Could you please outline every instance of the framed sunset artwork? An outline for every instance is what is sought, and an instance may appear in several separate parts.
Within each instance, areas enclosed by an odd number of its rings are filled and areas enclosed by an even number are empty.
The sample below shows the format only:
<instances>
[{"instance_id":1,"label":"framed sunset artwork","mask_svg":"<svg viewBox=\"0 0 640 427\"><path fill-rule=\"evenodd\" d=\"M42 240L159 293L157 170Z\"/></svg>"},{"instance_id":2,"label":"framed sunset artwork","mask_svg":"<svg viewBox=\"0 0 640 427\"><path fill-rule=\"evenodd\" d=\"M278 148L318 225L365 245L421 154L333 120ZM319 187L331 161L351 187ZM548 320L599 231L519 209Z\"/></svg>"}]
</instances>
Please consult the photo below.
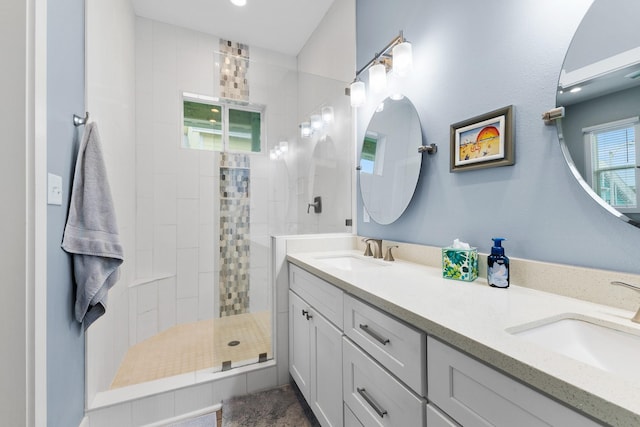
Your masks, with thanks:
<instances>
[{"instance_id":1,"label":"framed sunset artwork","mask_svg":"<svg viewBox=\"0 0 640 427\"><path fill-rule=\"evenodd\" d=\"M450 133L450 171L454 172L501 166L513 165L515 161L513 131L513 106L509 106L451 125Z\"/></svg>"}]
</instances>

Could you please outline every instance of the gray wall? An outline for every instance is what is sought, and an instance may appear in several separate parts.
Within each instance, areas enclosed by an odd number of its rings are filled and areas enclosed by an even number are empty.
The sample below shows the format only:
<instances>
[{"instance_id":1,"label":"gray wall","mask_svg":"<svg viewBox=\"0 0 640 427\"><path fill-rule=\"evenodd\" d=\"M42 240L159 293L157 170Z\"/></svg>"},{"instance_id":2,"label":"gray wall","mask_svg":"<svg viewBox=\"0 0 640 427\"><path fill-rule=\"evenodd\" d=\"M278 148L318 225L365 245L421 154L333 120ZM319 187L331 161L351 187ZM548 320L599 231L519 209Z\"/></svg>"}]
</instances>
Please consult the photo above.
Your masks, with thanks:
<instances>
[{"instance_id":1,"label":"gray wall","mask_svg":"<svg viewBox=\"0 0 640 427\"><path fill-rule=\"evenodd\" d=\"M565 116L562 120L562 131L573 159L579 171L585 176L586 161L585 144L582 129L588 127L625 119L636 116L640 116L640 87L626 90L607 95L565 107Z\"/></svg>"},{"instance_id":2,"label":"gray wall","mask_svg":"<svg viewBox=\"0 0 640 427\"><path fill-rule=\"evenodd\" d=\"M571 48L567 53L564 64L565 71L570 72L628 50L638 47L640 43L640 31L638 31L637 0L596 0L576 32L573 39Z\"/></svg>"},{"instance_id":3,"label":"gray wall","mask_svg":"<svg viewBox=\"0 0 640 427\"><path fill-rule=\"evenodd\" d=\"M84 0L60 0L48 2L48 89L47 98L48 122L47 127L48 149L48 172L63 176L63 206L49 205L47 213L47 287L47 369L48 427L78 426L84 414L84 374L85 370L84 349L84 334L80 325L74 320L73 312L75 291L70 257L60 247L67 215L70 192L76 155L83 128L75 128L72 119L73 114L84 114Z\"/></svg>"},{"instance_id":4,"label":"gray wall","mask_svg":"<svg viewBox=\"0 0 640 427\"><path fill-rule=\"evenodd\" d=\"M0 270L2 274L2 297L0 301L0 361L0 410L3 426L27 426L27 376L29 372L27 346L27 328L25 312L27 305L25 285L27 281L26 272L26 219L28 215L26 208L28 139L27 130L28 120L25 114L27 110L27 56L29 52L27 45L27 18L28 2L21 0L4 0L0 5L0 52L2 56L2 68L0 82L0 126L2 138L0 145L0 186L3 195L0 228Z\"/></svg>"},{"instance_id":5,"label":"gray wall","mask_svg":"<svg viewBox=\"0 0 640 427\"><path fill-rule=\"evenodd\" d=\"M413 44L415 84L408 94L418 110L423 128L424 143L437 143L440 150L435 156L425 155L419 183L413 200L404 215L396 222L387 226L364 222L361 198L358 193L358 233L362 235L437 246L447 245L455 238L464 239L485 253L490 249L491 237L504 237L507 256L640 273L640 264L635 256L640 240L640 231L610 215L583 192L565 165L554 126L545 126L540 118L542 113L555 106L555 91L564 56L574 33L591 2L587 0L556 1L460 0L453 2L430 0L357 0L357 68L361 67L401 29ZM514 104L515 118L516 162L514 166L455 173L449 173L449 125L510 104ZM361 142L366 126L366 117L358 113L357 136Z\"/></svg>"}]
</instances>

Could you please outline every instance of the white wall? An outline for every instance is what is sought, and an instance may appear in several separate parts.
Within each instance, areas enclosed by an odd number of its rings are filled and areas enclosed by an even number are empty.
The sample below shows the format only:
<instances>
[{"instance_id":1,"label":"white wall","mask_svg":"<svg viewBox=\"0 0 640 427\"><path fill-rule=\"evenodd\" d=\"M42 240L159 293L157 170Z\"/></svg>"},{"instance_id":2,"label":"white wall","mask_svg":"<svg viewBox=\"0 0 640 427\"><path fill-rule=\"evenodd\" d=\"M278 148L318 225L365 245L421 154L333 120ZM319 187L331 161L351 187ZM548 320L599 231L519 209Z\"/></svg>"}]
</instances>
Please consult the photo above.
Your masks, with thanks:
<instances>
[{"instance_id":1,"label":"white wall","mask_svg":"<svg viewBox=\"0 0 640 427\"><path fill-rule=\"evenodd\" d=\"M121 279L110 291L106 313L87 330L86 372L88 399L90 403L97 391L107 389L129 345L128 331L129 325L129 286L134 278L136 261L135 240L135 143L135 39L135 20L133 10L129 0L119 0L107 2L86 1L86 104L91 120L98 124L108 176L116 212L120 236L126 259L121 268Z\"/></svg>"},{"instance_id":2,"label":"white wall","mask_svg":"<svg viewBox=\"0 0 640 427\"><path fill-rule=\"evenodd\" d=\"M355 76L356 40L355 26L356 18L355 0L342 0L334 2L319 25L311 35L298 55L298 72L322 76L334 80L346 82L351 82Z\"/></svg>"}]
</instances>

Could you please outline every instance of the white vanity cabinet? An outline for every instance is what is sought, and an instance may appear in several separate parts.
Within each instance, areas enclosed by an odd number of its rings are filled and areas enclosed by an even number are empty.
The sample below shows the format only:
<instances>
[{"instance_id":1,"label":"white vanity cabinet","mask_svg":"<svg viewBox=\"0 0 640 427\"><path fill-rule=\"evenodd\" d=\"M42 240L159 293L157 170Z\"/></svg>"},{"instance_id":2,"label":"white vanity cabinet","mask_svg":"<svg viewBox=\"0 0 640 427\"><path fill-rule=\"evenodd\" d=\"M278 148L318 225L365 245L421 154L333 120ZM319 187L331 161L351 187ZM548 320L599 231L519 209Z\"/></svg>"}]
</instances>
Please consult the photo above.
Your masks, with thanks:
<instances>
[{"instance_id":1,"label":"white vanity cabinet","mask_svg":"<svg viewBox=\"0 0 640 427\"><path fill-rule=\"evenodd\" d=\"M346 336L343 340L343 357L344 399L347 406L363 426L413 426L417 427L425 425L425 399L421 396L426 396L426 335L384 312L349 295L344 296L344 328Z\"/></svg>"},{"instance_id":2,"label":"white vanity cabinet","mask_svg":"<svg viewBox=\"0 0 640 427\"><path fill-rule=\"evenodd\" d=\"M421 396L426 396L426 335L422 332L417 330L394 318L382 311L346 294L344 301L344 331L348 337L388 370Z\"/></svg>"},{"instance_id":3,"label":"white vanity cabinet","mask_svg":"<svg viewBox=\"0 0 640 427\"><path fill-rule=\"evenodd\" d=\"M601 425L576 412L453 348L429 336L427 340L428 390L428 399L454 420L465 427L486 426L511 427L515 425L522 426L569 426L592 427ZM428 410L427 420L437 426L450 426L455 425L431 406Z\"/></svg>"},{"instance_id":4,"label":"white vanity cabinet","mask_svg":"<svg viewBox=\"0 0 640 427\"><path fill-rule=\"evenodd\" d=\"M377 426L404 426L419 427L425 425L425 414L424 410L425 400L417 395L405 385L399 381L361 349L348 339L343 338L343 354L344 400L346 405L353 413L361 424L368 427Z\"/></svg>"},{"instance_id":5,"label":"white vanity cabinet","mask_svg":"<svg viewBox=\"0 0 640 427\"><path fill-rule=\"evenodd\" d=\"M289 371L322 426L366 427L375 426L422 427L506 427L569 426L592 427L601 426L591 419L435 338L384 311L352 295L293 264L289 264Z\"/></svg>"},{"instance_id":6,"label":"white vanity cabinet","mask_svg":"<svg viewBox=\"0 0 640 427\"><path fill-rule=\"evenodd\" d=\"M335 323L330 321L330 316L335 318L334 311L339 310L340 314L338 323L342 326L342 291L318 278L290 264L289 319L289 371L322 426L327 427L343 427L342 370L342 332ZM327 312L329 317L324 317ZM330 310L325 309L330 306Z\"/></svg>"},{"instance_id":7,"label":"white vanity cabinet","mask_svg":"<svg viewBox=\"0 0 640 427\"><path fill-rule=\"evenodd\" d=\"M357 418L346 404L344 406L344 427L364 427L363 425Z\"/></svg>"}]
</instances>

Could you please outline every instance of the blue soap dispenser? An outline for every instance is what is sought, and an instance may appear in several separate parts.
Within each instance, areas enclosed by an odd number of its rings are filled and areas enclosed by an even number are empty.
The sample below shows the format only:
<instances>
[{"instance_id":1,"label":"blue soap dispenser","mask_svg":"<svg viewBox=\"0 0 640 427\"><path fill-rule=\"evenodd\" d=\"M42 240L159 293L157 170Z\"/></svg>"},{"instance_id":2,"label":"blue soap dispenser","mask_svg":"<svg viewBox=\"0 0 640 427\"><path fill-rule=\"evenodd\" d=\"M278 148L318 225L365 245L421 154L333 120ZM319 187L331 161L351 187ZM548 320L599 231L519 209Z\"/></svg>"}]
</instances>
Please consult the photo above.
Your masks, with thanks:
<instances>
[{"instance_id":1,"label":"blue soap dispenser","mask_svg":"<svg viewBox=\"0 0 640 427\"><path fill-rule=\"evenodd\" d=\"M492 238L494 245L492 246L491 253L488 257L487 262L487 278L489 286L500 288L509 288L509 259L504 254L504 249L501 245L501 242L507 239L501 238Z\"/></svg>"}]
</instances>

